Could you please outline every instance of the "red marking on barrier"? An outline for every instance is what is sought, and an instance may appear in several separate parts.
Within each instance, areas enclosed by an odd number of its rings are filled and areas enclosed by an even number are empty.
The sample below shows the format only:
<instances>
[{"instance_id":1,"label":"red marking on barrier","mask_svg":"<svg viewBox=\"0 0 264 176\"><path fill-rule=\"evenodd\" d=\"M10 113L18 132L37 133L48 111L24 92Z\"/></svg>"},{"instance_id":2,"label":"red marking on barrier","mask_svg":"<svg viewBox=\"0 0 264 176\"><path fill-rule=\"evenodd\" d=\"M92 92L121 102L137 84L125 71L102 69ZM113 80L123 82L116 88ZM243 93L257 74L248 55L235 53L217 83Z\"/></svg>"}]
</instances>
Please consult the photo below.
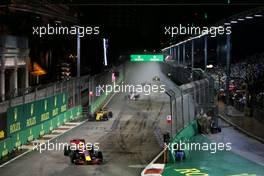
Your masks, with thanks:
<instances>
[{"instance_id":1,"label":"red marking on barrier","mask_svg":"<svg viewBox=\"0 0 264 176\"><path fill-rule=\"evenodd\" d=\"M164 169L153 168L149 168L151 169L147 169L144 173L145 174L162 174L163 170Z\"/></svg>"},{"instance_id":2,"label":"red marking on barrier","mask_svg":"<svg viewBox=\"0 0 264 176\"><path fill-rule=\"evenodd\" d=\"M172 121L171 115L168 115L166 118L168 124L169 122L169 125Z\"/></svg>"}]
</instances>

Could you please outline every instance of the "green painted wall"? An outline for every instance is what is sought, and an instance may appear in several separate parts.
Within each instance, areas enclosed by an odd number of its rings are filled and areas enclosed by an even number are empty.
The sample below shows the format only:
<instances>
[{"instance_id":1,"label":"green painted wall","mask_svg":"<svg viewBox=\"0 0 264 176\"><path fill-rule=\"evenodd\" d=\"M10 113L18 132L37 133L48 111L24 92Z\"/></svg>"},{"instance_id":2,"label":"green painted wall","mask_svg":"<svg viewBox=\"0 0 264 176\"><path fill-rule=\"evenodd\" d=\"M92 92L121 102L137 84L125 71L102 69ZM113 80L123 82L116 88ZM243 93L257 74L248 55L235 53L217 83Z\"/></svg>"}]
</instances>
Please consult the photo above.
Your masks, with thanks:
<instances>
[{"instance_id":1,"label":"green painted wall","mask_svg":"<svg viewBox=\"0 0 264 176\"><path fill-rule=\"evenodd\" d=\"M51 119L64 112L67 110L68 100L68 94L66 93L62 93L54 96L43 99L29 103L13 107L10 107L7 111L7 137L9 137L13 134L24 130L35 126L42 123L47 120Z\"/></svg>"},{"instance_id":2,"label":"green painted wall","mask_svg":"<svg viewBox=\"0 0 264 176\"><path fill-rule=\"evenodd\" d=\"M82 106L77 106L68 110L67 111L68 98L66 93L62 94L58 94L58 95L41 100L23 105L10 108L8 111L8 124L9 130L8 137L0 142L0 159L5 156L12 152L16 148L42 136L49 133L54 129L65 123L80 117L82 110ZM10 127L15 124L20 124L15 126L21 128L16 128ZM28 120L33 118L36 117L36 124L34 120ZM42 115L46 113L50 115L44 116ZM28 125L34 123L34 125L26 126ZM41 122L41 114L43 119ZM48 117L50 118L43 118Z\"/></svg>"}]
</instances>

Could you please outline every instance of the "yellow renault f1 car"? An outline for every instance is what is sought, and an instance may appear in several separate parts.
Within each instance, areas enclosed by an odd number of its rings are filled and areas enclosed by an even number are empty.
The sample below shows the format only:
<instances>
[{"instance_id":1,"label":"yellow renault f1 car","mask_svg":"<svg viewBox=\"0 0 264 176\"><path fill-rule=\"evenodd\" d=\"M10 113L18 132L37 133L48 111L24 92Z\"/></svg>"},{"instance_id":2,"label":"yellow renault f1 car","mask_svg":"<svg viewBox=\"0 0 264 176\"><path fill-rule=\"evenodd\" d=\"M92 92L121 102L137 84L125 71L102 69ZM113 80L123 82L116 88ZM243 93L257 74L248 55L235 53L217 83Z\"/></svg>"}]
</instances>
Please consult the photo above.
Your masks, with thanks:
<instances>
[{"instance_id":1,"label":"yellow renault f1 car","mask_svg":"<svg viewBox=\"0 0 264 176\"><path fill-rule=\"evenodd\" d=\"M104 121L108 120L108 119L113 117L113 114L111 110L110 112L107 108L103 108L101 109L95 113L95 120L98 121Z\"/></svg>"}]
</instances>

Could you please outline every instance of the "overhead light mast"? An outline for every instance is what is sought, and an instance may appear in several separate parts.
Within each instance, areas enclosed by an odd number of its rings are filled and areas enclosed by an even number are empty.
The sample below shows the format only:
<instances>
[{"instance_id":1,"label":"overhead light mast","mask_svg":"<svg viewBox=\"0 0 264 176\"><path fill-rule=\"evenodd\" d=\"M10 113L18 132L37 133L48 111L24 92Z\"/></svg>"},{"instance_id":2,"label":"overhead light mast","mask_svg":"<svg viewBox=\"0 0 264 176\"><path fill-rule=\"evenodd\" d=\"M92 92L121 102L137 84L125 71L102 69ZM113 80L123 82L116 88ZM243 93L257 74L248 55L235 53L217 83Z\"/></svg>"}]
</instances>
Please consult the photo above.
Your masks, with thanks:
<instances>
[{"instance_id":1,"label":"overhead light mast","mask_svg":"<svg viewBox=\"0 0 264 176\"><path fill-rule=\"evenodd\" d=\"M107 59L107 55L108 43L108 39L104 38L103 37L103 41L104 55L104 65L107 66L108 64Z\"/></svg>"}]
</instances>

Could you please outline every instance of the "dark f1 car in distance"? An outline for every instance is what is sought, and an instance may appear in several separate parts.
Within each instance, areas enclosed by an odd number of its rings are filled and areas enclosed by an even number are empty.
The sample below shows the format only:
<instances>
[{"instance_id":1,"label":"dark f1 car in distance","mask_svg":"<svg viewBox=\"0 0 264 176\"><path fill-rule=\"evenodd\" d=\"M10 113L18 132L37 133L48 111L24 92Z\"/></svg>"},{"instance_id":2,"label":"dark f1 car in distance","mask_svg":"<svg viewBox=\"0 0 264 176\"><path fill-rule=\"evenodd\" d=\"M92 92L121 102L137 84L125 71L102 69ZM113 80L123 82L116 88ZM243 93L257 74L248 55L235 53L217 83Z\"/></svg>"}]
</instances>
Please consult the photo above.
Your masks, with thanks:
<instances>
[{"instance_id":1,"label":"dark f1 car in distance","mask_svg":"<svg viewBox=\"0 0 264 176\"><path fill-rule=\"evenodd\" d=\"M78 165L87 165L92 164L90 165L96 164L98 165L103 163L103 156L101 151L95 151L93 148L89 149L87 147L84 139L74 139L70 141L70 145L65 147L64 150L64 156L69 156L70 158L71 163Z\"/></svg>"},{"instance_id":2,"label":"dark f1 car in distance","mask_svg":"<svg viewBox=\"0 0 264 176\"><path fill-rule=\"evenodd\" d=\"M153 79L153 81L160 81L160 77L156 76L154 76Z\"/></svg>"},{"instance_id":3,"label":"dark f1 car in distance","mask_svg":"<svg viewBox=\"0 0 264 176\"><path fill-rule=\"evenodd\" d=\"M130 92L129 96L128 94L127 97L129 100L134 100L135 101L139 99L140 98L140 94L136 92Z\"/></svg>"}]
</instances>

